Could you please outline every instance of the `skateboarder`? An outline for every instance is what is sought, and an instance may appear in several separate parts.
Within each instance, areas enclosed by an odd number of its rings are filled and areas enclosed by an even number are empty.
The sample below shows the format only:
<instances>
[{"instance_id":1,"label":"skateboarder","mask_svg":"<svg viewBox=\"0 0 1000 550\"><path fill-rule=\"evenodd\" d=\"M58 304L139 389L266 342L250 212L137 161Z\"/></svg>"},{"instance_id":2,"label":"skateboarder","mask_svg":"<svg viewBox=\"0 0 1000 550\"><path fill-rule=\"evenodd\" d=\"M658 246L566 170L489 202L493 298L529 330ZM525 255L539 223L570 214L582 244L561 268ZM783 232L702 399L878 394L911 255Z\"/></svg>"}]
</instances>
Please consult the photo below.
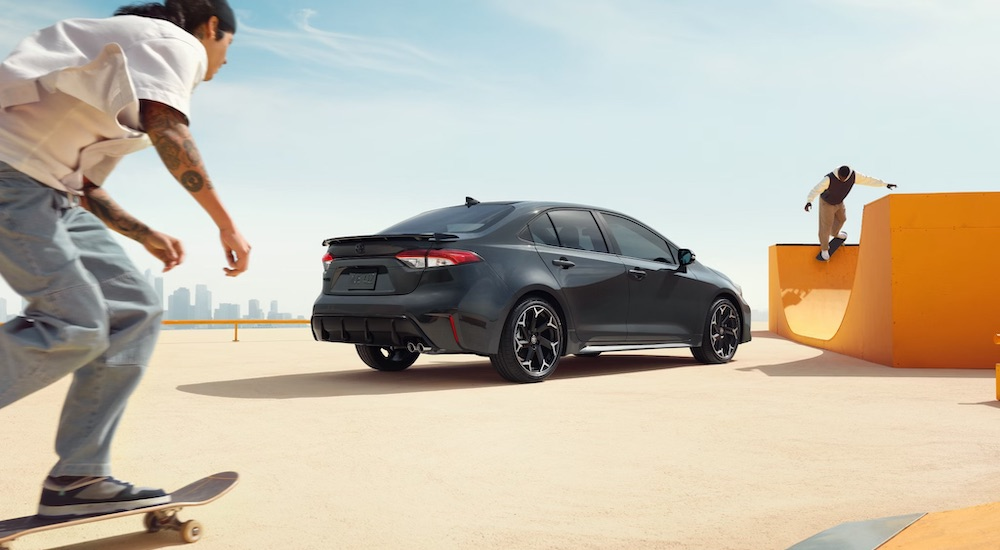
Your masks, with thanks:
<instances>
[{"instance_id":1,"label":"skateboarder","mask_svg":"<svg viewBox=\"0 0 1000 550\"><path fill-rule=\"evenodd\" d=\"M139 242L169 270L183 262L184 252L179 240L145 225L118 206L102 185L121 156L153 144L167 170L181 183L216 224L227 260L226 275L236 276L247 270L250 247L217 196L189 129L190 94L202 80L211 80L224 63L237 22L227 0L165 0L165 4L126 5L108 19L68 19L25 38L0 65L0 276L27 301L24 316L0 326L0 409L73 373L56 435L57 462L43 484L39 515L77 515L132 509L169 502L163 490L137 487L110 477L109 448L123 411L151 356L159 332L162 309L158 296L109 233L109 228Z\"/></svg>"},{"instance_id":2,"label":"skateboarder","mask_svg":"<svg viewBox=\"0 0 1000 550\"><path fill-rule=\"evenodd\" d=\"M841 230L846 220L846 209L843 202L855 184L877 187L885 187L891 190L896 188L896 184L889 184L881 180L858 173L848 166L843 165L825 176L809 193L804 211L809 212L815 199L820 196L819 211L819 227L820 257L823 261L830 259L829 242L832 237L846 239L847 234Z\"/></svg>"}]
</instances>

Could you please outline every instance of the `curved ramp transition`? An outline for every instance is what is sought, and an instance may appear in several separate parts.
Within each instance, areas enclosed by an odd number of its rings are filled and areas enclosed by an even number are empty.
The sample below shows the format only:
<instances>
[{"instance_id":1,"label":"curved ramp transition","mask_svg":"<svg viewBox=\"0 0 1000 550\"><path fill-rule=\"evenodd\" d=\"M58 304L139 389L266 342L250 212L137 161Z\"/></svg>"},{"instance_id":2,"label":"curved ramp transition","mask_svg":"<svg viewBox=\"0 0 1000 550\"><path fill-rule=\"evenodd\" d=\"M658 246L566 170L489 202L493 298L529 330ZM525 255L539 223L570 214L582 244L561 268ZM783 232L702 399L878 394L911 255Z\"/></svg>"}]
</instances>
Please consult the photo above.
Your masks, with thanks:
<instances>
[{"instance_id":1,"label":"curved ramp transition","mask_svg":"<svg viewBox=\"0 0 1000 550\"><path fill-rule=\"evenodd\" d=\"M1000 193L892 194L864 206L861 245L844 245L827 263L815 260L819 245L772 245L769 250L769 329L793 341L894 367L915 368L994 368L1000 360L1000 351L993 341L993 335L1000 331L1000 254L994 248L1000 240Z\"/></svg>"}]
</instances>

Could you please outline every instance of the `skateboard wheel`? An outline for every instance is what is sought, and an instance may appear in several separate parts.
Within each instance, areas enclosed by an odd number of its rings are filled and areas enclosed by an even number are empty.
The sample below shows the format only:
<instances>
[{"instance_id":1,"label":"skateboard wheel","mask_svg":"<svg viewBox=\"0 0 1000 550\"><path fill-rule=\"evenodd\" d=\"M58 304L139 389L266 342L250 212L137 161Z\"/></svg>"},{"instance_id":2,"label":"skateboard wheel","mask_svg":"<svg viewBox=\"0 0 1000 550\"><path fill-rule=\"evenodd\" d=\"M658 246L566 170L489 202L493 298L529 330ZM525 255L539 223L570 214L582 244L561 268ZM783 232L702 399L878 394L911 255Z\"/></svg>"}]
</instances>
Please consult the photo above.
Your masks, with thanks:
<instances>
[{"instance_id":1,"label":"skateboard wheel","mask_svg":"<svg viewBox=\"0 0 1000 550\"><path fill-rule=\"evenodd\" d=\"M155 533L161 530L156 514L152 512L149 512L144 515L143 522L145 528L148 533Z\"/></svg>"},{"instance_id":2,"label":"skateboard wheel","mask_svg":"<svg viewBox=\"0 0 1000 550\"><path fill-rule=\"evenodd\" d=\"M201 537L202 533L202 526L197 520L190 520L181 524L180 533L184 542L191 543L198 541Z\"/></svg>"}]
</instances>

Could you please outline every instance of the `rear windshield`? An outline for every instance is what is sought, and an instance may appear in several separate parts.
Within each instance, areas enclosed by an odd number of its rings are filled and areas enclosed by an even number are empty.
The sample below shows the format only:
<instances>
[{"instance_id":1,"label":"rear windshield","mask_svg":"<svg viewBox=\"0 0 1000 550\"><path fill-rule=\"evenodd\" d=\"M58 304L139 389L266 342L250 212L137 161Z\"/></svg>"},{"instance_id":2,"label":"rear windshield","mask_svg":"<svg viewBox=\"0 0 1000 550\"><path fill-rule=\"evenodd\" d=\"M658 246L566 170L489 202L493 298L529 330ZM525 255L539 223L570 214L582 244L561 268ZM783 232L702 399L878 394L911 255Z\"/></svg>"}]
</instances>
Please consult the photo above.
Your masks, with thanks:
<instances>
[{"instance_id":1,"label":"rear windshield","mask_svg":"<svg viewBox=\"0 0 1000 550\"><path fill-rule=\"evenodd\" d=\"M484 230L498 222L514 210L513 206L506 204L477 204L470 207L464 205L444 208L423 213L392 226L380 232L380 234L413 234L436 233L476 233Z\"/></svg>"}]
</instances>

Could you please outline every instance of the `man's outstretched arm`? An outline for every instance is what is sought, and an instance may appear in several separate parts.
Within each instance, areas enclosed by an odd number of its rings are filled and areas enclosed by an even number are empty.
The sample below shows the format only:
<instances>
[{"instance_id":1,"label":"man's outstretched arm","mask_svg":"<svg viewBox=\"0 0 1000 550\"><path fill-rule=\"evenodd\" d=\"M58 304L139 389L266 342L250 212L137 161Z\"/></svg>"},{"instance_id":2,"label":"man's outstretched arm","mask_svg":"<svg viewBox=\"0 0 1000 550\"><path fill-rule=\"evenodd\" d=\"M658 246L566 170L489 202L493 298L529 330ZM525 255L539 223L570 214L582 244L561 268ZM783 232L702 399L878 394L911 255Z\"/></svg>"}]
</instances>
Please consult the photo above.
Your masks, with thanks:
<instances>
[{"instance_id":1,"label":"man's outstretched arm","mask_svg":"<svg viewBox=\"0 0 1000 550\"><path fill-rule=\"evenodd\" d=\"M228 276L236 276L248 269L250 246L237 229L214 189L188 125L187 117L170 106L150 100L140 100L140 111L143 127L149 136L163 163L177 181L181 183L209 215L220 231L220 237L229 267L224 269Z\"/></svg>"},{"instance_id":2,"label":"man's outstretched arm","mask_svg":"<svg viewBox=\"0 0 1000 550\"><path fill-rule=\"evenodd\" d=\"M180 264L183 260L184 253L180 241L168 235L154 230L127 212L112 199L106 190L85 180L81 205L96 216L111 229L142 244L149 252L164 263L164 272L168 271Z\"/></svg>"},{"instance_id":3,"label":"man's outstretched arm","mask_svg":"<svg viewBox=\"0 0 1000 550\"><path fill-rule=\"evenodd\" d=\"M891 190L896 188L895 184L885 182L882 180L856 172L855 171L856 179L855 184L876 187L884 187Z\"/></svg>"}]
</instances>

